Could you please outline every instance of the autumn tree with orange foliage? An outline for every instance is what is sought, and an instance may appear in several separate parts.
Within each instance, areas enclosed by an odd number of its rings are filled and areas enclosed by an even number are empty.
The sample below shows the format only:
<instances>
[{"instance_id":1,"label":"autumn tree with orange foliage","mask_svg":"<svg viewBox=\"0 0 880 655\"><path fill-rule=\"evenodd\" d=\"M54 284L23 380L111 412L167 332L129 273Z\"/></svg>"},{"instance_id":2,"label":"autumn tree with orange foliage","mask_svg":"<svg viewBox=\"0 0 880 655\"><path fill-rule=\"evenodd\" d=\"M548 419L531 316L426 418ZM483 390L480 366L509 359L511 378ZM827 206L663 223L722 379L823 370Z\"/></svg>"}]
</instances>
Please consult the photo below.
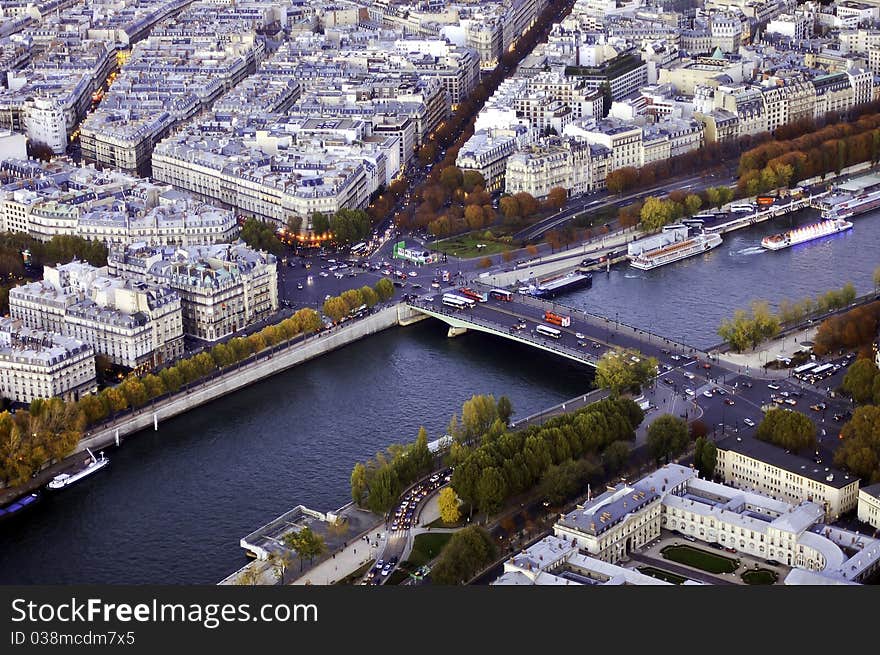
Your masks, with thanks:
<instances>
[{"instance_id":1,"label":"autumn tree with orange foliage","mask_svg":"<svg viewBox=\"0 0 880 655\"><path fill-rule=\"evenodd\" d=\"M855 308L843 314L831 317L822 322L817 332L813 349L817 355L822 356L836 349L843 348L850 350L868 348L876 337L878 328L880 324L880 301Z\"/></svg>"}]
</instances>

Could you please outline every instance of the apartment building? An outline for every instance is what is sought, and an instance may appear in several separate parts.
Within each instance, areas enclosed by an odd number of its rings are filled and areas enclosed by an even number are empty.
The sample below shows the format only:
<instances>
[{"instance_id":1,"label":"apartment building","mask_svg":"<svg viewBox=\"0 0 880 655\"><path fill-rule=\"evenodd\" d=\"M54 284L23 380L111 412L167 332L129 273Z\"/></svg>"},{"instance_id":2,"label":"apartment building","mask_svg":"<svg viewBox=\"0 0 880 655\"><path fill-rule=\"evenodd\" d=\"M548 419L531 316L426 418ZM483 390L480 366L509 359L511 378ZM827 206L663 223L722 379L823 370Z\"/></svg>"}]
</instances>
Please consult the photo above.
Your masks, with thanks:
<instances>
[{"instance_id":1,"label":"apartment building","mask_svg":"<svg viewBox=\"0 0 880 655\"><path fill-rule=\"evenodd\" d=\"M215 341L238 331L257 321L270 317L278 310L277 262L273 255L253 250L242 243L172 249L134 245L112 249L108 258L108 267L111 275L143 281L174 290L180 296L184 332L189 336L206 341Z\"/></svg>"},{"instance_id":2,"label":"apartment building","mask_svg":"<svg viewBox=\"0 0 880 655\"><path fill-rule=\"evenodd\" d=\"M0 394L15 403L30 404L34 399L55 397L74 402L84 395L97 391L94 351L91 346L81 341L54 333L25 327L20 320L3 317L0 321Z\"/></svg>"},{"instance_id":3,"label":"apartment building","mask_svg":"<svg viewBox=\"0 0 880 655\"><path fill-rule=\"evenodd\" d=\"M10 315L29 328L54 332L89 344L97 354L104 355L114 363L128 368L146 370L183 354L183 334L180 298L176 292L142 282L109 277L107 267L98 268L78 260L67 264L45 267L43 280L10 289Z\"/></svg>"}]
</instances>

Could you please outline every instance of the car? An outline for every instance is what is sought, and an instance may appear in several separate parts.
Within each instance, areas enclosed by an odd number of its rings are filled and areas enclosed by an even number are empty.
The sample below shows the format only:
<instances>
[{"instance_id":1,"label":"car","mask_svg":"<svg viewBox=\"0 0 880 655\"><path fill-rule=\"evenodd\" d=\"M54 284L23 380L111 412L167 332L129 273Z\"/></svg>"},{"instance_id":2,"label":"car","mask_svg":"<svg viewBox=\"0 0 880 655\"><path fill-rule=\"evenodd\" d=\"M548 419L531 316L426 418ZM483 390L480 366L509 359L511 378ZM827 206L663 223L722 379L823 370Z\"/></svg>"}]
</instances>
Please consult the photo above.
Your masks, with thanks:
<instances>
[{"instance_id":1,"label":"car","mask_svg":"<svg viewBox=\"0 0 880 655\"><path fill-rule=\"evenodd\" d=\"M578 340L577 343L578 346L582 347L586 347L588 346L587 342L582 340Z\"/></svg>"},{"instance_id":2,"label":"car","mask_svg":"<svg viewBox=\"0 0 880 655\"><path fill-rule=\"evenodd\" d=\"M666 384L672 386L674 386L675 382L670 378L667 377L662 379L662 381Z\"/></svg>"},{"instance_id":3,"label":"car","mask_svg":"<svg viewBox=\"0 0 880 655\"><path fill-rule=\"evenodd\" d=\"M781 566L780 562L774 559L768 559L767 561L766 559L766 564L773 566Z\"/></svg>"},{"instance_id":4,"label":"car","mask_svg":"<svg viewBox=\"0 0 880 655\"><path fill-rule=\"evenodd\" d=\"M780 388L780 386L773 383L768 383L767 386L767 388L774 390L779 390Z\"/></svg>"},{"instance_id":5,"label":"car","mask_svg":"<svg viewBox=\"0 0 880 655\"><path fill-rule=\"evenodd\" d=\"M717 542L712 542L708 544L708 546L719 550L723 550L724 546L721 544Z\"/></svg>"},{"instance_id":6,"label":"car","mask_svg":"<svg viewBox=\"0 0 880 655\"><path fill-rule=\"evenodd\" d=\"M705 390L702 395L707 398L712 398L713 396L712 392L708 390Z\"/></svg>"},{"instance_id":7,"label":"car","mask_svg":"<svg viewBox=\"0 0 880 655\"><path fill-rule=\"evenodd\" d=\"M707 363L703 363L702 366L702 368L707 370L711 369L711 364Z\"/></svg>"},{"instance_id":8,"label":"car","mask_svg":"<svg viewBox=\"0 0 880 655\"><path fill-rule=\"evenodd\" d=\"M735 404L735 403L732 399L728 398L725 398L724 403L731 406Z\"/></svg>"},{"instance_id":9,"label":"car","mask_svg":"<svg viewBox=\"0 0 880 655\"><path fill-rule=\"evenodd\" d=\"M750 427L755 427L755 423L752 419L748 418L744 418L746 419L743 419L744 424L745 424Z\"/></svg>"},{"instance_id":10,"label":"car","mask_svg":"<svg viewBox=\"0 0 880 655\"><path fill-rule=\"evenodd\" d=\"M302 283L298 283L297 288L299 290L305 289Z\"/></svg>"},{"instance_id":11,"label":"car","mask_svg":"<svg viewBox=\"0 0 880 655\"><path fill-rule=\"evenodd\" d=\"M695 379L695 375L687 371L682 374L688 379L691 380Z\"/></svg>"},{"instance_id":12,"label":"car","mask_svg":"<svg viewBox=\"0 0 880 655\"><path fill-rule=\"evenodd\" d=\"M586 339L585 335L584 334L580 332L576 332L575 335L576 338L580 340Z\"/></svg>"},{"instance_id":13,"label":"car","mask_svg":"<svg viewBox=\"0 0 880 655\"><path fill-rule=\"evenodd\" d=\"M731 553L737 553L737 551L735 548L729 547L725 547L724 550Z\"/></svg>"},{"instance_id":14,"label":"car","mask_svg":"<svg viewBox=\"0 0 880 655\"><path fill-rule=\"evenodd\" d=\"M748 388L752 388L753 384L751 382L747 382L747 381L742 383L744 387Z\"/></svg>"},{"instance_id":15,"label":"car","mask_svg":"<svg viewBox=\"0 0 880 655\"><path fill-rule=\"evenodd\" d=\"M674 355L671 355L670 359L674 361L678 361L682 358L678 355Z\"/></svg>"},{"instance_id":16,"label":"car","mask_svg":"<svg viewBox=\"0 0 880 655\"><path fill-rule=\"evenodd\" d=\"M727 392L722 388L719 387L715 389L714 388L714 392L719 395L722 396L726 395Z\"/></svg>"},{"instance_id":17,"label":"car","mask_svg":"<svg viewBox=\"0 0 880 655\"><path fill-rule=\"evenodd\" d=\"M673 367L671 365L667 364L662 364L662 369L667 372L674 370L673 369Z\"/></svg>"},{"instance_id":18,"label":"car","mask_svg":"<svg viewBox=\"0 0 880 655\"><path fill-rule=\"evenodd\" d=\"M387 563L383 568L381 573L383 577L389 575L393 567L389 562L388 565Z\"/></svg>"},{"instance_id":19,"label":"car","mask_svg":"<svg viewBox=\"0 0 880 655\"><path fill-rule=\"evenodd\" d=\"M598 349L602 347L601 346L598 342L593 342L592 344L592 348L594 349Z\"/></svg>"},{"instance_id":20,"label":"car","mask_svg":"<svg viewBox=\"0 0 880 655\"><path fill-rule=\"evenodd\" d=\"M672 352L668 349L663 348L660 352L665 355L670 355L671 353Z\"/></svg>"},{"instance_id":21,"label":"car","mask_svg":"<svg viewBox=\"0 0 880 655\"><path fill-rule=\"evenodd\" d=\"M695 394L695 393L692 389L688 388L687 387L684 391L686 395L690 396L694 396Z\"/></svg>"},{"instance_id":22,"label":"car","mask_svg":"<svg viewBox=\"0 0 880 655\"><path fill-rule=\"evenodd\" d=\"M783 401L787 404L792 405L796 405L797 403L797 401L795 399L791 398L787 398Z\"/></svg>"}]
</instances>

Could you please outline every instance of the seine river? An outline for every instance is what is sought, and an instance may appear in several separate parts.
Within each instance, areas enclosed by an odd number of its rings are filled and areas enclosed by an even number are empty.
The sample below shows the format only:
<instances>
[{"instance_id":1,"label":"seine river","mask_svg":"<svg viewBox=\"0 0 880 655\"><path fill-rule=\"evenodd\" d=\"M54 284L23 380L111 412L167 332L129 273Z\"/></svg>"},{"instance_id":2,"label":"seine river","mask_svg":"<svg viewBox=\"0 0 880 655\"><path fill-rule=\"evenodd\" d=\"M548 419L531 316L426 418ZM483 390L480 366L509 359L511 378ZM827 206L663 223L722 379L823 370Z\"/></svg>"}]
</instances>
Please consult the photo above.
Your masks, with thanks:
<instances>
[{"instance_id":1,"label":"seine river","mask_svg":"<svg viewBox=\"0 0 880 655\"><path fill-rule=\"evenodd\" d=\"M129 437L106 471L48 501L15 523L0 526L0 583L215 583L246 562L238 539L299 503L322 510L335 509L348 501L348 479L352 465L393 442L410 441L423 423L433 439L441 435L450 417L472 393L508 394L519 417L585 392L592 381L589 369L477 333L447 340L445 326L429 320L412 327L386 331L159 426L161 430ZM757 297L776 303L785 298L798 299L853 282L860 294L871 290L873 269L880 264L880 214L857 217L852 232L775 253L760 249L762 236L815 220L815 212L809 212L727 235L720 247L705 255L645 273L625 266L595 275L593 287L562 297L560 301L705 348L719 341L715 332L720 320Z\"/></svg>"}]
</instances>

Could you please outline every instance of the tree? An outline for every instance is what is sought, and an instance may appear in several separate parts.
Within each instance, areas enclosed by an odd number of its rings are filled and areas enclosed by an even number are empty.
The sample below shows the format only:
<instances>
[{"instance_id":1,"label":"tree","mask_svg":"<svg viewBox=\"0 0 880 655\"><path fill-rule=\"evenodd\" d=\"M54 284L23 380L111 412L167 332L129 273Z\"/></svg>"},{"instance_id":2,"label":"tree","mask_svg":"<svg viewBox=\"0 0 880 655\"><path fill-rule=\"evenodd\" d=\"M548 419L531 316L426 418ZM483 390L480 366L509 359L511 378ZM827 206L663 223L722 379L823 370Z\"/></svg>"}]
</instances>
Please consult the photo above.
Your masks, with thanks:
<instances>
[{"instance_id":1,"label":"tree","mask_svg":"<svg viewBox=\"0 0 880 655\"><path fill-rule=\"evenodd\" d=\"M648 428L646 442L651 454L658 462L663 458L668 463L670 457L674 457L684 451L688 443L688 430L686 421L678 417L668 414L664 414L656 419Z\"/></svg>"},{"instance_id":2,"label":"tree","mask_svg":"<svg viewBox=\"0 0 880 655\"><path fill-rule=\"evenodd\" d=\"M463 186L463 171L456 166L448 166L441 171L439 181L444 186L451 192Z\"/></svg>"},{"instance_id":3,"label":"tree","mask_svg":"<svg viewBox=\"0 0 880 655\"><path fill-rule=\"evenodd\" d=\"M538 489L538 495L553 505L559 505L580 493L589 478L595 476L599 468L585 460L574 461L570 459L557 465L552 466L545 472Z\"/></svg>"},{"instance_id":4,"label":"tree","mask_svg":"<svg viewBox=\"0 0 880 655\"><path fill-rule=\"evenodd\" d=\"M555 210L561 209L564 205L568 197L566 189L559 187L553 187L548 193L546 204L548 208Z\"/></svg>"},{"instance_id":5,"label":"tree","mask_svg":"<svg viewBox=\"0 0 880 655\"><path fill-rule=\"evenodd\" d=\"M835 453L834 461L837 466L845 467L854 474L862 479L865 485L880 482L880 407L874 406L866 406L855 409L851 419L841 429L842 444Z\"/></svg>"},{"instance_id":6,"label":"tree","mask_svg":"<svg viewBox=\"0 0 880 655\"><path fill-rule=\"evenodd\" d=\"M474 170L462 170L462 182L461 186L466 193L470 193L479 187L485 189L486 183L482 174Z\"/></svg>"},{"instance_id":7,"label":"tree","mask_svg":"<svg viewBox=\"0 0 880 655\"><path fill-rule=\"evenodd\" d=\"M368 488L367 473L366 467L358 461L353 468L350 480L351 492L352 500L359 506L363 506Z\"/></svg>"},{"instance_id":8,"label":"tree","mask_svg":"<svg viewBox=\"0 0 880 655\"><path fill-rule=\"evenodd\" d=\"M335 296L325 300L323 307L323 313L335 323L337 323L349 313L349 308L345 301L340 296Z\"/></svg>"},{"instance_id":9,"label":"tree","mask_svg":"<svg viewBox=\"0 0 880 655\"><path fill-rule=\"evenodd\" d=\"M872 402L874 398L874 390L880 378L880 371L872 360L868 358L860 358L850 365L843 379L843 388L853 399L856 403L863 404Z\"/></svg>"},{"instance_id":10,"label":"tree","mask_svg":"<svg viewBox=\"0 0 880 655\"><path fill-rule=\"evenodd\" d=\"M394 287L392 282L386 278L382 278L375 284L374 289L378 297L380 302L384 302L390 299L394 294Z\"/></svg>"},{"instance_id":11,"label":"tree","mask_svg":"<svg viewBox=\"0 0 880 655\"><path fill-rule=\"evenodd\" d=\"M299 558L302 572L304 559L309 558L310 562L317 556L324 552L325 546L323 538L319 535L315 533L309 527L305 527L298 531L286 534L282 540L285 545L296 552Z\"/></svg>"},{"instance_id":12,"label":"tree","mask_svg":"<svg viewBox=\"0 0 880 655\"><path fill-rule=\"evenodd\" d=\"M272 551L269 555L269 562L275 570L276 579L283 585L286 583L286 573L292 562L292 558L290 553L287 549L283 551Z\"/></svg>"},{"instance_id":13,"label":"tree","mask_svg":"<svg viewBox=\"0 0 880 655\"><path fill-rule=\"evenodd\" d=\"M698 212L702 205L702 198L698 195L694 194L690 194L685 197L684 203L686 212L689 215L693 215Z\"/></svg>"},{"instance_id":14,"label":"tree","mask_svg":"<svg viewBox=\"0 0 880 655\"><path fill-rule=\"evenodd\" d=\"M432 580L435 584L448 585L457 585L465 583L493 561L497 554L497 549L489 532L480 526L472 525L455 533L444 548L438 561L432 570Z\"/></svg>"},{"instance_id":15,"label":"tree","mask_svg":"<svg viewBox=\"0 0 880 655\"><path fill-rule=\"evenodd\" d=\"M491 465L483 471L477 483L477 500L480 510L484 512L487 517L500 509L507 494L507 488L506 481L500 469Z\"/></svg>"},{"instance_id":16,"label":"tree","mask_svg":"<svg viewBox=\"0 0 880 655\"><path fill-rule=\"evenodd\" d=\"M350 312L358 308L365 303L363 297L359 289L350 289L343 292L340 296L348 308L349 313Z\"/></svg>"},{"instance_id":17,"label":"tree","mask_svg":"<svg viewBox=\"0 0 880 655\"><path fill-rule=\"evenodd\" d=\"M623 167L608 173L606 177L606 186L609 192L613 194L617 194L634 188L638 182L639 178L639 170L633 167Z\"/></svg>"},{"instance_id":18,"label":"tree","mask_svg":"<svg viewBox=\"0 0 880 655\"><path fill-rule=\"evenodd\" d=\"M248 245L252 248L269 252L275 255L279 255L284 252L285 248L284 244L276 237L275 228L267 223L256 219L247 219L242 227L240 234L240 238Z\"/></svg>"},{"instance_id":19,"label":"tree","mask_svg":"<svg viewBox=\"0 0 880 655\"><path fill-rule=\"evenodd\" d=\"M494 422L499 418L498 407L492 395L473 395L469 400L465 401L462 407L461 420L462 437L465 442L477 439L487 432Z\"/></svg>"},{"instance_id":20,"label":"tree","mask_svg":"<svg viewBox=\"0 0 880 655\"><path fill-rule=\"evenodd\" d=\"M311 215L310 223L313 233L319 235L328 233L330 230L330 219L324 214L320 212L316 212Z\"/></svg>"},{"instance_id":21,"label":"tree","mask_svg":"<svg viewBox=\"0 0 880 655\"><path fill-rule=\"evenodd\" d=\"M438 500L440 515L443 522L449 525L457 523L460 519L460 500L453 489L447 486L442 489L439 494Z\"/></svg>"},{"instance_id":22,"label":"tree","mask_svg":"<svg viewBox=\"0 0 880 655\"><path fill-rule=\"evenodd\" d=\"M515 223L522 217L523 213L518 201L514 196L505 196L500 199L499 206L501 211L505 219L508 223Z\"/></svg>"},{"instance_id":23,"label":"tree","mask_svg":"<svg viewBox=\"0 0 880 655\"><path fill-rule=\"evenodd\" d=\"M657 372L658 363L656 358L643 356L639 351L617 349L605 353L597 363L595 379L595 383L598 388L609 389L613 396L617 396L622 392L626 390L638 391L642 386L652 382Z\"/></svg>"},{"instance_id":24,"label":"tree","mask_svg":"<svg viewBox=\"0 0 880 655\"><path fill-rule=\"evenodd\" d=\"M287 229L290 233L294 235L298 234L301 230L303 222L302 216L294 215L289 217L286 224Z\"/></svg>"},{"instance_id":25,"label":"tree","mask_svg":"<svg viewBox=\"0 0 880 655\"><path fill-rule=\"evenodd\" d=\"M710 480L714 474L715 467L717 462L717 449L714 443L703 436L699 436L696 440L695 444L694 465L703 477Z\"/></svg>"},{"instance_id":26,"label":"tree","mask_svg":"<svg viewBox=\"0 0 880 655\"><path fill-rule=\"evenodd\" d=\"M363 303L367 305L368 308L371 308L377 304L379 300L378 295L372 287L365 285L360 290L361 295L363 300Z\"/></svg>"},{"instance_id":27,"label":"tree","mask_svg":"<svg viewBox=\"0 0 880 655\"><path fill-rule=\"evenodd\" d=\"M538 204L535 198L530 194L526 192L517 192L513 197L517 201L520 211L520 215L523 217L533 216L538 210Z\"/></svg>"},{"instance_id":28,"label":"tree","mask_svg":"<svg viewBox=\"0 0 880 655\"><path fill-rule=\"evenodd\" d=\"M507 396L502 395L498 400L496 408L498 418L506 425L508 425L513 412L512 404L510 400Z\"/></svg>"},{"instance_id":29,"label":"tree","mask_svg":"<svg viewBox=\"0 0 880 655\"><path fill-rule=\"evenodd\" d=\"M640 212L641 223L646 231L655 231L659 230L664 226L679 218L682 214L683 208L675 202L669 199L661 199L650 195L645 201Z\"/></svg>"},{"instance_id":30,"label":"tree","mask_svg":"<svg viewBox=\"0 0 880 655\"><path fill-rule=\"evenodd\" d=\"M602 453L602 458L607 474L613 474L618 473L628 461L631 454L631 449L629 445L626 441L618 440L609 444Z\"/></svg>"},{"instance_id":31,"label":"tree","mask_svg":"<svg viewBox=\"0 0 880 655\"><path fill-rule=\"evenodd\" d=\"M795 452L815 449L816 443L816 427L808 417L799 412L774 408L767 411L756 432L756 437L761 440L770 442L788 450Z\"/></svg>"}]
</instances>

